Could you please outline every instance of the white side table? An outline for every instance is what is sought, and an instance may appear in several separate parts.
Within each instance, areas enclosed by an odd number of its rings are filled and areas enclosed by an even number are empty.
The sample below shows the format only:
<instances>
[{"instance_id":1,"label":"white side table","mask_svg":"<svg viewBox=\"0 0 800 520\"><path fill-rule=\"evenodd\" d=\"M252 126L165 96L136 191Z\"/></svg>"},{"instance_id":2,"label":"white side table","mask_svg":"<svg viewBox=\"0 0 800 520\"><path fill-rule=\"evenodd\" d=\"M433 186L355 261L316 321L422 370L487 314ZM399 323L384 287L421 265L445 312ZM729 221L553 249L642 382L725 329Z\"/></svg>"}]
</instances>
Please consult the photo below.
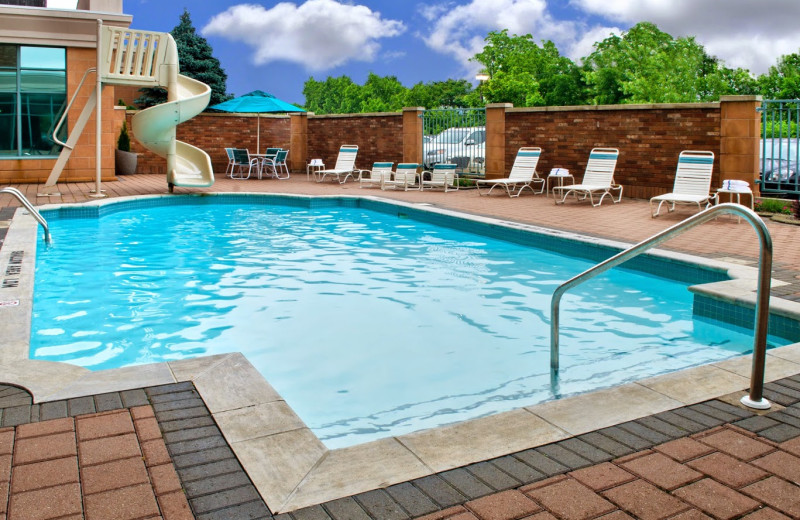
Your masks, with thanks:
<instances>
[{"instance_id":1,"label":"white side table","mask_svg":"<svg viewBox=\"0 0 800 520\"><path fill-rule=\"evenodd\" d=\"M744 195L749 196L749 205L750 209L754 209L754 195L751 190L743 191L735 191L721 188L717 190L717 203L720 203L719 194L727 194L730 202L733 202L734 196L737 204L741 204L741 196Z\"/></svg>"},{"instance_id":2,"label":"white side table","mask_svg":"<svg viewBox=\"0 0 800 520\"><path fill-rule=\"evenodd\" d=\"M571 184L575 184L574 176L571 174L564 174L560 175L548 175L546 182L546 197L548 197L551 190L551 180L557 181L559 186L564 186L565 179L569 179ZM555 192L553 192L554 196L555 198Z\"/></svg>"},{"instance_id":3,"label":"white side table","mask_svg":"<svg viewBox=\"0 0 800 520\"><path fill-rule=\"evenodd\" d=\"M717 190L717 194L716 203L718 204L721 202L720 197L721 194L727 194L730 202L733 202L735 197L735 202L741 205L741 196L745 195L749 196L749 206L751 210L754 210L754 194L751 190L743 191L737 191L720 188ZM741 218L737 216L737 223L740 222Z\"/></svg>"},{"instance_id":4,"label":"white side table","mask_svg":"<svg viewBox=\"0 0 800 520\"><path fill-rule=\"evenodd\" d=\"M307 181L312 174L316 179L318 172L325 169L325 164L321 162L316 162L312 160L307 166Z\"/></svg>"}]
</instances>

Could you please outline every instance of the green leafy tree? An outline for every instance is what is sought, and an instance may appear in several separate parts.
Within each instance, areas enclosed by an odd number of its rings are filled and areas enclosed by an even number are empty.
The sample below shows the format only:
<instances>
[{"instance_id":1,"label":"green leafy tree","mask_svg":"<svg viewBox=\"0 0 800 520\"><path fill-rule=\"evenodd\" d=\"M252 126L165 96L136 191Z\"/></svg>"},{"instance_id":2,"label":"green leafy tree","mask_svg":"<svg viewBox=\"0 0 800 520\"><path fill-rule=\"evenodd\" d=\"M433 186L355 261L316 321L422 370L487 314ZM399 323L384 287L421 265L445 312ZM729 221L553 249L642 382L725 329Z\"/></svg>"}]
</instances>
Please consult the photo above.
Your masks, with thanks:
<instances>
[{"instance_id":1,"label":"green leafy tree","mask_svg":"<svg viewBox=\"0 0 800 520\"><path fill-rule=\"evenodd\" d=\"M359 91L360 87L347 76L329 77L324 81L316 81L313 77L308 79L304 84L303 94L306 100L304 108L318 114L355 113L359 111L360 103Z\"/></svg>"},{"instance_id":2,"label":"green leafy tree","mask_svg":"<svg viewBox=\"0 0 800 520\"><path fill-rule=\"evenodd\" d=\"M721 66L718 60L708 55L700 44L692 37L674 38L648 22L640 22L621 37L614 35L595 45L595 51L584 60L584 78L589 90L589 99L593 104L698 102L717 100L721 95L752 92L754 84L748 73L740 69L732 70Z\"/></svg>"},{"instance_id":3,"label":"green leafy tree","mask_svg":"<svg viewBox=\"0 0 800 520\"><path fill-rule=\"evenodd\" d=\"M395 76L389 76L383 77L370 73L365 83L360 89L359 95L360 99L360 112L385 112L398 111L402 109L406 96L407 90L399 81Z\"/></svg>"},{"instance_id":4,"label":"green leafy tree","mask_svg":"<svg viewBox=\"0 0 800 520\"><path fill-rule=\"evenodd\" d=\"M775 66L770 67L768 73L760 76L757 81L761 95L767 99L800 99L800 54L795 53L781 56Z\"/></svg>"},{"instance_id":5,"label":"green leafy tree","mask_svg":"<svg viewBox=\"0 0 800 520\"><path fill-rule=\"evenodd\" d=\"M227 77L218 59L214 57L212 49L205 38L197 34L196 30L191 21L189 12L185 9L180 18L180 22L171 32L177 46L179 59L180 73L187 76L205 83L211 88L210 106L224 101L233 97L226 93L226 83ZM165 102L167 98L167 91L163 88L142 88L142 95L134 101L142 108Z\"/></svg>"},{"instance_id":6,"label":"green leafy tree","mask_svg":"<svg viewBox=\"0 0 800 520\"><path fill-rule=\"evenodd\" d=\"M459 80L447 79L449 80L424 83L418 83L408 90L404 106L421 106L428 109L451 108L463 108L477 105L470 102L470 97L473 91L472 85L466 80Z\"/></svg>"},{"instance_id":7,"label":"green leafy tree","mask_svg":"<svg viewBox=\"0 0 800 520\"><path fill-rule=\"evenodd\" d=\"M570 59L560 55L554 43L550 41L543 41L541 45L537 45L530 34L519 36L510 34L505 30L490 32L483 50L471 59L482 64L490 79L479 87L486 102L509 102L517 106L560 105L584 104L585 100L585 91L580 70Z\"/></svg>"},{"instance_id":8,"label":"green leafy tree","mask_svg":"<svg viewBox=\"0 0 800 520\"><path fill-rule=\"evenodd\" d=\"M470 83L465 80L451 80L416 84L410 89L402 85L395 76L379 76L371 72L363 85L357 85L348 76L330 77L320 82L311 77L305 82L303 92L305 99L304 108L319 114L378 112L389 112L398 111L407 106L422 106L427 108L464 107L470 106L469 101L473 91Z\"/></svg>"}]
</instances>

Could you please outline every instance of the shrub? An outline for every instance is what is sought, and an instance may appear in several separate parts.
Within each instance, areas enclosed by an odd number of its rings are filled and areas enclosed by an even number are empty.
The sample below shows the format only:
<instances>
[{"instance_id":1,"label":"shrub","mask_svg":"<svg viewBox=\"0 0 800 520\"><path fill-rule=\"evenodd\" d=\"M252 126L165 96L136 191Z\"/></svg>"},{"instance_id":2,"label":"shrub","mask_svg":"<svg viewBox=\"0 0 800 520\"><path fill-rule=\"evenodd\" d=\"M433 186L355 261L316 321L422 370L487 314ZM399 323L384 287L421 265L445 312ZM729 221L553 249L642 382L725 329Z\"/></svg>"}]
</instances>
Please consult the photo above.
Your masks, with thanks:
<instances>
[{"instance_id":1,"label":"shrub","mask_svg":"<svg viewBox=\"0 0 800 520\"><path fill-rule=\"evenodd\" d=\"M768 199L756 199L754 206L757 212L787 214L792 214L793 210L793 206L792 201L777 199Z\"/></svg>"},{"instance_id":2,"label":"shrub","mask_svg":"<svg viewBox=\"0 0 800 520\"><path fill-rule=\"evenodd\" d=\"M126 122L124 121L121 129L119 139L118 137L117 149L123 151L130 152L130 138L128 134L127 129Z\"/></svg>"}]
</instances>

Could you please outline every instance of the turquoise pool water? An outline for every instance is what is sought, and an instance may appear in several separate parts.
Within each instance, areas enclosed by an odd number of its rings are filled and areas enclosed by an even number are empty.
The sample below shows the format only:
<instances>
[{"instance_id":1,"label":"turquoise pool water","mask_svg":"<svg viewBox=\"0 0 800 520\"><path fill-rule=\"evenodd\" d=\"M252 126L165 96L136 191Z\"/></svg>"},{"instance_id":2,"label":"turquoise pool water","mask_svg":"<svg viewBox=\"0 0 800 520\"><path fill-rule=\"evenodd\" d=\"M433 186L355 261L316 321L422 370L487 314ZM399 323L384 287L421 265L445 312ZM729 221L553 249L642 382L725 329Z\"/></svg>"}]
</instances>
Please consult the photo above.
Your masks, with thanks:
<instances>
[{"instance_id":1,"label":"turquoise pool water","mask_svg":"<svg viewBox=\"0 0 800 520\"><path fill-rule=\"evenodd\" d=\"M237 351L242 352L329 447L339 447L472 418L742 354L752 348L752 332L693 317L689 284L618 268L566 294L561 305L561 371L556 385L549 373L549 303L556 286L596 262L431 224L404 215L330 204L322 208L248 203L242 198L236 204L187 203L112 211L100 218L63 218L47 214L56 245L38 250L31 342L31 358L72 363L94 370Z\"/></svg>"}]
</instances>

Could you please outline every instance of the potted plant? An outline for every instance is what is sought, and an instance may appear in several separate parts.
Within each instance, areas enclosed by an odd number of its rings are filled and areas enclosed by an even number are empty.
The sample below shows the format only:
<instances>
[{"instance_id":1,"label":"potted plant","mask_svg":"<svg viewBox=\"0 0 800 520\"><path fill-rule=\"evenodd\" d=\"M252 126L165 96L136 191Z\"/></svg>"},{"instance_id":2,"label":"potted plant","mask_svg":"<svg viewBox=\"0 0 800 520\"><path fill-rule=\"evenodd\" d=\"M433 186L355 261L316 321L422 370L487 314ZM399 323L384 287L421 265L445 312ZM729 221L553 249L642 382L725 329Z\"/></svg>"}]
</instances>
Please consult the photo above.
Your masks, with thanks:
<instances>
[{"instance_id":1,"label":"potted plant","mask_svg":"<svg viewBox=\"0 0 800 520\"><path fill-rule=\"evenodd\" d=\"M123 121L123 123L115 152L115 171L117 175L135 174L137 165L137 154L130 151L130 138L127 131L126 121Z\"/></svg>"}]
</instances>

